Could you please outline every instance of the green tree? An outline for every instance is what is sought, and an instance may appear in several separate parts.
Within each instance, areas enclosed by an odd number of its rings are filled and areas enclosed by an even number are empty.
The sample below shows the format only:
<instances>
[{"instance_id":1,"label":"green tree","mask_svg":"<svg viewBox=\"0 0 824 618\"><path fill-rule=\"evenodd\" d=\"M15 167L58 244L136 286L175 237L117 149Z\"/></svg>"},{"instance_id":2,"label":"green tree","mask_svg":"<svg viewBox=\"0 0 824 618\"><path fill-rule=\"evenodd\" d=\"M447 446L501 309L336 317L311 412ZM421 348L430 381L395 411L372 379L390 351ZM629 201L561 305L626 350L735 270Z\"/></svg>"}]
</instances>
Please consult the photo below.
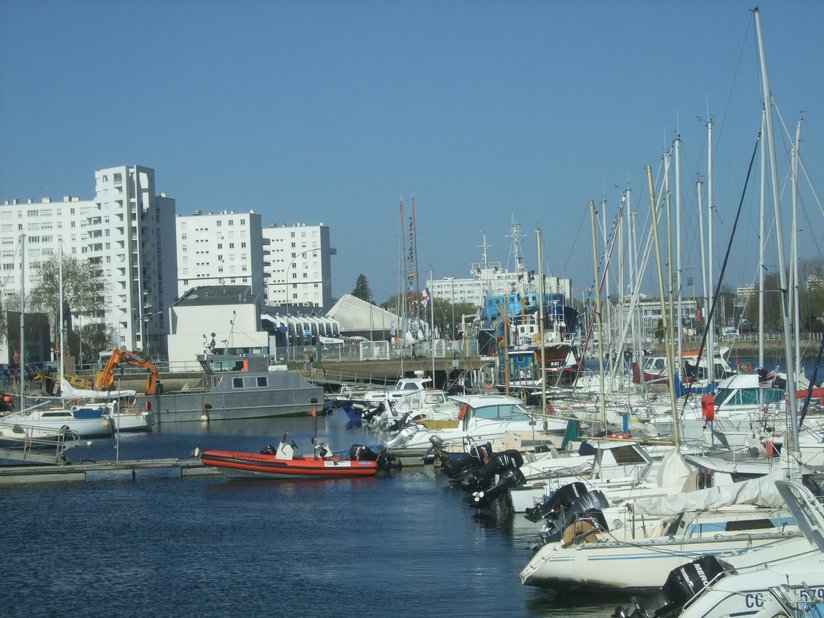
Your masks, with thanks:
<instances>
[{"instance_id":1,"label":"green tree","mask_svg":"<svg viewBox=\"0 0 824 618\"><path fill-rule=\"evenodd\" d=\"M64 322L67 330L72 331L72 316L81 314L96 318L102 317L105 311L105 301L104 297L105 283L100 272L87 262L83 262L71 256L64 256L62 260L62 293ZM32 289L29 301L32 307L51 314L51 322L54 326L54 341L56 346L59 341L59 323L61 293L60 282L60 265L58 260L47 260L36 265L33 279L37 282ZM77 354L78 350L71 349L71 353Z\"/></svg>"},{"instance_id":2,"label":"green tree","mask_svg":"<svg viewBox=\"0 0 824 618\"><path fill-rule=\"evenodd\" d=\"M357 298L368 302L372 302L372 293L365 275L359 274L356 281L355 287L351 294Z\"/></svg>"}]
</instances>

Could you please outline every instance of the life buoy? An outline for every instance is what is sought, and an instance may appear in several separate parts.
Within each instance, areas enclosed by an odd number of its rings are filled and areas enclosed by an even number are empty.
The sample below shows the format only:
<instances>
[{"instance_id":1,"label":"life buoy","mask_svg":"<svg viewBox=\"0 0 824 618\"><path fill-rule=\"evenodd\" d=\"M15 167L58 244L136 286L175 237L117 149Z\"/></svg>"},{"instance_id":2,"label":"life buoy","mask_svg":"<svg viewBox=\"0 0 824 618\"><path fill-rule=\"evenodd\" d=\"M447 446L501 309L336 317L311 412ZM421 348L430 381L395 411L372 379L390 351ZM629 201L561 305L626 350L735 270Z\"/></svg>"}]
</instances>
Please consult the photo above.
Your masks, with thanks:
<instances>
[{"instance_id":1,"label":"life buoy","mask_svg":"<svg viewBox=\"0 0 824 618\"><path fill-rule=\"evenodd\" d=\"M714 419L715 404L713 396L709 394L704 394L701 398L701 414L703 419L708 422L712 422Z\"/></svg>"}]
</instances>

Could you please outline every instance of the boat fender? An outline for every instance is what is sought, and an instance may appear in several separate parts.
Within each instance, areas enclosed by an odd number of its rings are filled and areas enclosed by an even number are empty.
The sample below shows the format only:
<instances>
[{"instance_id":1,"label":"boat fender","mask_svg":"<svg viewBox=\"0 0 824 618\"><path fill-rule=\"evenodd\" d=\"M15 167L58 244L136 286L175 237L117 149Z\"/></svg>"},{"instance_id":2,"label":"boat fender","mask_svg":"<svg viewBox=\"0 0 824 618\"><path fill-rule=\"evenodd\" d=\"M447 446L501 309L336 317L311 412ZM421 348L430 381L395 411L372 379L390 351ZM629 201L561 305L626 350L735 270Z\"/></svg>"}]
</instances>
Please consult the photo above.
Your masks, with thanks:
<instances>
[{"instance_id":1,"label":"boat fender","mask_svg":"<svg viewBox=\"0 0 824 618\"><path fill-rule=\"evenodd\" d=\"M148 400L147 399L144 403L144 407L145 411L151 411L151 402Z\"/></svg>"},{"instance_id":2,"label":"boat fender","mask_svg":"<svg viewBox=\"0 0 824 618\"><path fill-rule=\"evenodd\" d=\"M714 420L715 404L713 396L709 394L706 394L701 396L701 412L702 416L706 422L711 422Z\"/></svg>"},{"instance_id":3,"label":"boat fender","mask_svg":"<svg viewBox=\"0 0 824 618\"><path fill-rule=\"evenodd\" d=\"M462 421L465 417L467 413L468 409L468 404L464 403L465 404L462 404L459 410L458 416L458 420Z\"/></svg>"}]
</instances>

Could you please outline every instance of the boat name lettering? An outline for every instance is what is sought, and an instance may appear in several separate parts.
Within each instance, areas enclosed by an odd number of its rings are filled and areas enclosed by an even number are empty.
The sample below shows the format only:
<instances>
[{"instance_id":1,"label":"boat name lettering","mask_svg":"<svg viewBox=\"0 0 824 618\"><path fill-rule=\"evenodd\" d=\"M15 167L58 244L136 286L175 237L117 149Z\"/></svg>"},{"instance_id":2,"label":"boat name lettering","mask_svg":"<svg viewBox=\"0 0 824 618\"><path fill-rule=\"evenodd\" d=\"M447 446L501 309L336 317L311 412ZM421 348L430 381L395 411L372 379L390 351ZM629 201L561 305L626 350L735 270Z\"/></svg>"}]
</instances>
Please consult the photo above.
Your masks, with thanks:
<instances>
[{"instance_id":1,"label":"boat name lettering","mask_svg":"<svg viewBox=\"0 0 824 618\"><path fill-rule=\"evenodd\" d=\"M760 608L764 606L764 602L763 593L759 592L757 593L749 593L745 594L745 604L747 608L752 608L756 607Z\"/></svg>"}]
</instances>

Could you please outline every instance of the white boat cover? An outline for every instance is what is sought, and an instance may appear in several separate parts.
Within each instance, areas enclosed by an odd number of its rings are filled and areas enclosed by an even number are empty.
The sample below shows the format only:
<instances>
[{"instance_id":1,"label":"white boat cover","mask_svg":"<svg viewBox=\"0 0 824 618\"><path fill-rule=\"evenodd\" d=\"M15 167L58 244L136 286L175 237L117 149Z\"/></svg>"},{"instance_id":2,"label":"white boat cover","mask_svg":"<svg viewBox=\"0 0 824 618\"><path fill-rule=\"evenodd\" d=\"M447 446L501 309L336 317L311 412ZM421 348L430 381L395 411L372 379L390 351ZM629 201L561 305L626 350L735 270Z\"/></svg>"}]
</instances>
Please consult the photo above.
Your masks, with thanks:
<instances>
[{"instance_id":1,"label":"white boat cover","mask_svg":"<svg viewBox=\"0 0 824 618\"><path fill-rule=\"evenodd\" d=\"M691 473L691 469L677 448L673 448L663 459L660 465L658 482L658 486L664 488L672 488L670 487L682 488L690 477Z\"/></svg>"},{"instance_id":2,"label":"white boat cover","mask_svg":"<svg viewBox=\"0 0 824 618\"><path fill-rule=\"evenodd\" d=\"M766 476L742 482L722 485L706 489L637 501L633 506L635 513L647 516L668 516L687 511L707 511L729 506L746 504L767 507L779 507L785 504L775 485L775 481L786 479L785 474L780 469Z\"/></svg>"},{"instance_id":3,"label":"white boat cover","mask_svg":"<svg viewBox=\"0 0 824 618\"><path fill-rule=\"evenodd\" d=\"M135 390L124 390L102 391L87 389L78 389L71 386L67 380L61 378L61 395L64 399L68 398L87 399L112 399L133 397L137 394Z\"/></svg>"}]
</instances>

